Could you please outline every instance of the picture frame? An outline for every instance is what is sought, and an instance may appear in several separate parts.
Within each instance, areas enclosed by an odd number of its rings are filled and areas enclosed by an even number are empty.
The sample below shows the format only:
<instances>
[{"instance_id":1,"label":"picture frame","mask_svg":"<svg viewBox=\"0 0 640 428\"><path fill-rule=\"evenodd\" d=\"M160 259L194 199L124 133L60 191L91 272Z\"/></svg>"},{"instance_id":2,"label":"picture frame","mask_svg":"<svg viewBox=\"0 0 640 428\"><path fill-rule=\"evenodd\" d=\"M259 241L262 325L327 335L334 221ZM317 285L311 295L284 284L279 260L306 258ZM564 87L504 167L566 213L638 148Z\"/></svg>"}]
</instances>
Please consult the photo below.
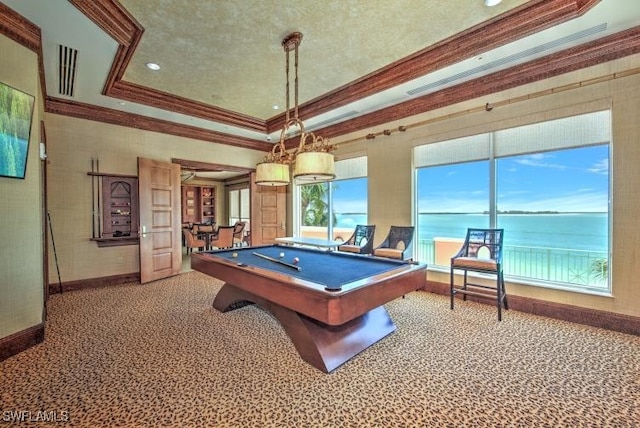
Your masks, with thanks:
<instances>
[{"instance_id":1,"label":"picture frame","mask_svg":"<svg viewBox=\"0 0 640 428\"><path fill-rule=\"evenodd\" d=\"M33 116L35 97L10 86L0 81L0 177L5 177L21 179L25 179L27 165Z\"/></svg>"}]
</instances>

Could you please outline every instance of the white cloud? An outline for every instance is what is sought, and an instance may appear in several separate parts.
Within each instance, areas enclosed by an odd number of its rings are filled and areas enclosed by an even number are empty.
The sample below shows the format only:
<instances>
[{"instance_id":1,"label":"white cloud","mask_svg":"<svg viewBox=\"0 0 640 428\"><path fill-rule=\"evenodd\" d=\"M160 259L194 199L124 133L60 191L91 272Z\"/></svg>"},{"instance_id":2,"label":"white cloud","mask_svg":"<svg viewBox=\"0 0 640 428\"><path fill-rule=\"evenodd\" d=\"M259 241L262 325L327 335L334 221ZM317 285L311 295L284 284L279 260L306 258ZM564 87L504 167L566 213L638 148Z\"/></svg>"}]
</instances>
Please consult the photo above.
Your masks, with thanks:
<instances>
[{"instance_id":1,"label":"white cloud","mask_svg":"<svg viewBox=\"0 0 640 428\"><path fill-rule=\"evenodd\" d=\"M609 162L608 158L604 158L592 165L593 166L587 169L590 172L598 174L604 174L604 175L608 174L609 170Z\"/></svg>"},{"instance_id":2,"label":"white cloud","mask_svg":"<svg viewBox=\"0 0 640 428\"><path fill-rule=\"evenodd\" d=\"M559 169L565 169L568 167L564 165L547 162L546 159L554 157L543 153L538 153L519 157L515 160L516 163L527 166L535 167L539 167Z\"/></svg>"}]
</instances>

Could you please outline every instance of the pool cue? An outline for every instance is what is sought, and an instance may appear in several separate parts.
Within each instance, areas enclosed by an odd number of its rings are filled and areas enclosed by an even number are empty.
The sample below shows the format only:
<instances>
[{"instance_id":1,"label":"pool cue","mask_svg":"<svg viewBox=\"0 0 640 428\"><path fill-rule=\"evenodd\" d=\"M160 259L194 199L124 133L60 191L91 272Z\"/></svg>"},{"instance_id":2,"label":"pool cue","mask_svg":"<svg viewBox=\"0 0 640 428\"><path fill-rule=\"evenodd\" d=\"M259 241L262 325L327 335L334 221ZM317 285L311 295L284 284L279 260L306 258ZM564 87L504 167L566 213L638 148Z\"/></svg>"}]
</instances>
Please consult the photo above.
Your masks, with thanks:
<instances>
[{"instance_id":1,"label":"pool cue","mask_svg":"<svg viewBox=\"0 0 640 428\"><path fill-rule=\"evenodd\" d=\"M99 238L103 238L101 219L100 205L101 193L100 189L103 178L99 176L97 183L97 224L98 225L97 230L98 230ZM99 175L99 158L96 158L96 171Z\"/></svg>"},{"instance_id":2,"label":"pool cue","mask_svg":"<svg viewBox=\"0 0 640 428\"><path fill-rule=\"evenodd\" d=\"M59 288L61 295L63 292L63 287L61 281L60 271L59 267L58 260L53 231L50 213L51 212L47 211L47 217L49 225L49 231L50 229L52 247L54 252L55 260L56 267L58 276Z\"/></svg>"},{"instance_id":3,"label":"pool cue","mask_svg":"<svg viewBox=\"0 0 640 428\"><path fill-rule=\"evenodd\" d=\"M293 264L288 263L278 259L255 252L252 254L273 262L278 263L301 272L302 268L301 267Z\"/></svg>"},{"instance_id":4,"label":"pool cue","mask_svg":"<svg viewBox=\"0 0 640 428\"><path fill-rule=\"evenodd\" d=\"M96 238L96 218L95 205L96 207L95 198L95 190L96 186L95 181L95 176L91 176L92 183L91 181L92 189L92 238ZM94 158L91 158L91 173L95 172L94 169Z\"/></svg>"}]
</instances>

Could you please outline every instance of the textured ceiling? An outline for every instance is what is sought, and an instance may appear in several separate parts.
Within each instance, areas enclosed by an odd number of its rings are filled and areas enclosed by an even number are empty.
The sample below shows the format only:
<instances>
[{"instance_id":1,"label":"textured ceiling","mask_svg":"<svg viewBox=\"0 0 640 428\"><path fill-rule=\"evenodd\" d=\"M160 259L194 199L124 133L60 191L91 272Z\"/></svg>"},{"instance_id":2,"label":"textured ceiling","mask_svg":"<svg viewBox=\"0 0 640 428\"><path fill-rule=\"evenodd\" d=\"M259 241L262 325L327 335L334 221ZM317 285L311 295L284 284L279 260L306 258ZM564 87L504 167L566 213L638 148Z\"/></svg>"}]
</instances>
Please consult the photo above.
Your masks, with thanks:
<instances>
[{"instance_id":1,"label":"textured ceiling","mask_svg":"<svg viewBox=\"0 0 640 428\"><path fill-rule=\"evenodd\" d=\"M42 54L47 112L143 129L225 145L268 151L278 139L284 122L285 82L285 54L281 46L282 39L295 30L304 34L300 50L300 113L307 129L333 138L361 131L362 135L373 127L475 97L576 70L640 52L640 0L504 0L497 7L485 7L482 0L260 0L0 0L0 31ZM79 50L75 92L71 95L59 93L60 45ZM207 165L221 179L248 169L239 165ZM153 73L144 66L148 61L160 64L161 70Z\"/></svg>"},{"instance_id":2,"label":"textured ceiling","mask_svg":"<svg viewBox=\"0 0 640 428\"><path fill-rule=\"evenodd\" d=\"M303 39L299 49L299 99L302 103L347 84L387 65L526 2L526 0L504 0L498 7L486 8L481 0L301 0L295 2L284 0L189 0L156 0L152 1L120 0L122 4L145 29L144 33L123 78L127 81L179 96L267 120L282 111L285 101L285 54L281 44L283 38L294 31L303 32ZM146 62L156 62L163 68L155 73L145 67ZM274 104L280 106L280 111L272 109Z\"/></svg>"}]
</instances>

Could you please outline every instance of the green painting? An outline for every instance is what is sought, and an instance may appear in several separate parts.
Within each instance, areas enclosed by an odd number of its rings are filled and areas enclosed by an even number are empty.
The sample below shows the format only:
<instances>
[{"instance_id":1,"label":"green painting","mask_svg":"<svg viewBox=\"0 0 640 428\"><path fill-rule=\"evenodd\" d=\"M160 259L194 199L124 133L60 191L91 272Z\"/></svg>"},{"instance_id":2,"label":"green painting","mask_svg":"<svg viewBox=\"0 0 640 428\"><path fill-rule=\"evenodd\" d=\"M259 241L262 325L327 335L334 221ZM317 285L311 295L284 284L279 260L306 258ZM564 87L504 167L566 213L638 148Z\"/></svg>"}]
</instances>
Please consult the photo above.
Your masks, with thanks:
<instances>
[{"instance_id":1,"label":"green painting","mask_svg":"<svg viewBox=\"0 0 640 428\"><path fill-rule=\"evenodd\" d=\"M16 178L25 178L27 160L34 101L34 97L4 84L0 82L0 176Z\"/></svg>"}]
</instances>

